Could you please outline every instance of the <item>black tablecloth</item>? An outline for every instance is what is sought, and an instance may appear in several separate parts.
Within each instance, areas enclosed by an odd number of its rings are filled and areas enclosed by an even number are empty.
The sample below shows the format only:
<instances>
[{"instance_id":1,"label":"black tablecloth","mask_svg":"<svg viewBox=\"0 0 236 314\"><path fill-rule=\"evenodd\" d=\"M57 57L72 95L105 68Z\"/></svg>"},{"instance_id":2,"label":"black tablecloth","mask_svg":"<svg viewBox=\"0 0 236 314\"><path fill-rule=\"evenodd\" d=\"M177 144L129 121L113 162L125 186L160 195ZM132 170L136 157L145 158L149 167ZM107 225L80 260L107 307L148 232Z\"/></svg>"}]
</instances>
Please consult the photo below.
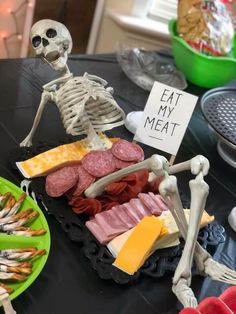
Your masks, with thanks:
<instances>
[{"instance_id":1,"label":"black tablecloth","mask_svg":"<svg viewBox=\"0 0 236 314\"><path fill-rule=\"evenodd\" d=\"M113 282L100 279L84 256L80 246L69 239L55 219L45 213L51 231L52 245L48 260L43 270L35 282L12 303L18 313L43 314L51 314L74 313L89 314L97 312L107 314L159 313L166 314L176 313L181 307L171 291L171 273L160 279L141 276L137 281L124 286L119 285ZM18 146L20 141L28 134L37 110L42 90L42 85L56 77L54 71L41 61L36 59L25 59L21 60L0 60L0 135L1 142L0 165L0 175L18 185L19 181L9 164L9 154ZM191 158L197 154L203 154L210 160L211 166L210 172L206 179L210 186L210 194L207 201L206 209L226 229L226 241L218 246L213 257L232 268L236 268L235 234L230 228L227 221L227 217L230 211L236 204L236 197L235 170L225 163L219 156L216 149L216 138L205 122L198 104L195 110L182 144L176 159L176 163ZM122 72L113 55L98 55L96 56L71 56L69 62L69 68L76 75L80 75L86 72L97 75L108 81L115 91L114 96L117 102L127 113L134 110L142 110L148 98L148 92L144 91L131 82ZM41 141L50 142L65 135L58 111L54 104L49 103L45 109L34 139L34 143ZM199 276L193 276L192 287L199 301L207 296L219 294L228 286ZM178 181L180 188L188 194L188 180L192 177L188 172L178 175ZM131 140L132 136L123 126L111 131L118 136ZM196 95L200 96L206 91L190 84L187 91ZM147 157L156 151L146 146L145 151Z\"/></svg>"}]
</instances>

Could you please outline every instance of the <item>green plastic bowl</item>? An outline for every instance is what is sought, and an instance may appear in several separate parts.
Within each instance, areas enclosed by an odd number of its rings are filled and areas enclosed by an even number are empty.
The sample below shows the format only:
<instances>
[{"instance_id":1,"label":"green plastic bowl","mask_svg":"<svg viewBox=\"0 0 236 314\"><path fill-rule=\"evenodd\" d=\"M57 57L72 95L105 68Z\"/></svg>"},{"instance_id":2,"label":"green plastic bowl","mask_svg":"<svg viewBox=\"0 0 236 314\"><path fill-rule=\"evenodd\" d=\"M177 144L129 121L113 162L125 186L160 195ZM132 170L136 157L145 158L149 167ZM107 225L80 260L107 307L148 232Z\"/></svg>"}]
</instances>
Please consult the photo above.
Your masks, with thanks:
<instances>
[{"instance_id":1,"label":"green plastic bowl","mask_svg":"<svg viewBox=\"0 0 236 314\"><path fill-rule=\"evenodd\" d=\"M176 21L172 19L169 23L169 30L172 37L172 50L176 66L179 70L183 72L187 80L196 85L207 88L212 88L226 85L229 82L236 79L236 33L234 39L234 48L230 56L224 57L217 57L207 56L203 54L198 52L190 47L183 39L178 36L176 28Z\"/></svg>"}]
</instances>

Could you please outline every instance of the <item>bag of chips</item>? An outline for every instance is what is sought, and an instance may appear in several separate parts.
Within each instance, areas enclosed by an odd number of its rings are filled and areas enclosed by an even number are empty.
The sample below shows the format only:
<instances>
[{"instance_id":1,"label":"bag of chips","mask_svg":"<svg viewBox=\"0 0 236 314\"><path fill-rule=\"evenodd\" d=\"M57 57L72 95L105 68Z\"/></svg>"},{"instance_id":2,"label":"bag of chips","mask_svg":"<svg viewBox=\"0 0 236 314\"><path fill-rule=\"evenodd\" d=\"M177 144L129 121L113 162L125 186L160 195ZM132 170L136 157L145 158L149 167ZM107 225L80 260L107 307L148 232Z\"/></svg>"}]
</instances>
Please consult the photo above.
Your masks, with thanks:
<instances>
[{"instance_id":1,"label":"bag of chips","mask_svg":"<svg viewBox=\"0 0 236 314\"><path fill-rule=\"evenodd\" d=\"M195 49L200 52L207 54L207 55L222 56L229 54L233 47L234 29L230 15L226 7L222 1L218 0L178 0L178 9L177 30L180 36L186 41Z\"/></svg>"}]
</instances>

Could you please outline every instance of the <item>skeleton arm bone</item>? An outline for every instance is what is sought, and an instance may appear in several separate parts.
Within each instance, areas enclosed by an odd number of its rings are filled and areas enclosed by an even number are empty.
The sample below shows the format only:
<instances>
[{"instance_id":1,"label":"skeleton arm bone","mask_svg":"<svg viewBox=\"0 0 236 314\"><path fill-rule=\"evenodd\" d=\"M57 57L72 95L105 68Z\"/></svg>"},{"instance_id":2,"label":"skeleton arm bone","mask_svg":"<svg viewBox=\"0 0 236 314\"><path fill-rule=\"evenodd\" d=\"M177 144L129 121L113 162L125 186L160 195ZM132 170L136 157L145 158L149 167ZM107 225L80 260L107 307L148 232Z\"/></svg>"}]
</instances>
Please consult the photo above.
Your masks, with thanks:
<instances>
[{"instance_id":1,"label":"skeleton arm bone","mask_svg":"<svg viewBox=\"0 0 236 314\"><path fill-rule=\"evenodd\" d=\"M168 170L168 163L165 157L156 154L151 157L139 163L130 166L120 170L114 173L110 174L91 185L85 192L85 196L89 198L94 198L102 194L102 193L107 185L113 182L117 181L131 173L132 173L139 170L146 169L152 171L158 176L163 175L163 170Z\"/></svg>"},{"instance_id":2,"label":"skeleton arm bone","mask_svg":"<svg viewBox=\"0 0 236 314\"><path fill-rule=\"evenodd\" d=\"M169 170L169 174L173 174L187 170L191 170L191 173L195 175L198 175L201 171L204 177L205 176L208 174L209 168L210 167L209 162L207 158L201 155L198 155L193 158L187 161L171 166Z\"/></svg>"},{"instance_id":3,"label":"skeleton arm bone","mask_svg":"<svg viewBox=\"0 0 236 314\"><path fill-rule=\"evenodd\" d=\"M35 117L32 128L31 128L30 132L27 136L20 144L21 147L25 146L28 147L32 146L32 139L39 123L44 109L47 102L52 99L51 93L48 93L50 92L44 90L41 97L41 101L39 105L38 110Z\"/></svg>"},{"instance_id":4,"label":"skeleton arm bone","mask_svg":"<svg viewBox=\"0 0 236 314\"><path fill-rule=\"evenodd\" d=\"M201 155L198 155L193 158L187 161L174 165L169 167L169 175L184 171L189 170L190 170L192 174L196 175L200 173L201 170L204 176L208 174L209 168L210 167L208 159ZM149 182L155 181L156 177L155 173L151 172L150 171L149 178Z\"/></svg>"}]
</instances>

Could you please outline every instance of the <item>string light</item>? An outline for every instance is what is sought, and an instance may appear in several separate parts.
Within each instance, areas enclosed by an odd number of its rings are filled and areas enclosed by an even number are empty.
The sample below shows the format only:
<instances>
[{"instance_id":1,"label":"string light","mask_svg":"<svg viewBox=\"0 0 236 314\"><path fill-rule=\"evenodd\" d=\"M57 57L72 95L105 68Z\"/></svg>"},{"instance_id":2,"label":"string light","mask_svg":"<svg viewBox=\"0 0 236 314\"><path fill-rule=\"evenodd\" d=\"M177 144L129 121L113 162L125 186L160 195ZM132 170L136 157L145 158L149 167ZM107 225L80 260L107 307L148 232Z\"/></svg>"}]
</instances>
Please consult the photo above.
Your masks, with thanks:
<instances>
[{"instance_id":1,"label":"string light","mask_svg":"<svg viewBox=\"0 0 236 314\"><path fill-rule=\"evenodd\" d=\"M8 41L13 38L17 38L19 43L20 42L21 42L23 37L19 26L18 21L17 15L21 12L22 9L28 7L32 8L33 7L33 3L29 0L25 0L20 3L20 4L14 11L10 6L7 10L7 13L10 14L13 20L14 24L15 31L12 33L8 35L6 35L3 31L0 35L2 39L3 44L6 52L6 56L9 57L10 55L9 47L8 45Z\"/></svg>"}]
</instances>

